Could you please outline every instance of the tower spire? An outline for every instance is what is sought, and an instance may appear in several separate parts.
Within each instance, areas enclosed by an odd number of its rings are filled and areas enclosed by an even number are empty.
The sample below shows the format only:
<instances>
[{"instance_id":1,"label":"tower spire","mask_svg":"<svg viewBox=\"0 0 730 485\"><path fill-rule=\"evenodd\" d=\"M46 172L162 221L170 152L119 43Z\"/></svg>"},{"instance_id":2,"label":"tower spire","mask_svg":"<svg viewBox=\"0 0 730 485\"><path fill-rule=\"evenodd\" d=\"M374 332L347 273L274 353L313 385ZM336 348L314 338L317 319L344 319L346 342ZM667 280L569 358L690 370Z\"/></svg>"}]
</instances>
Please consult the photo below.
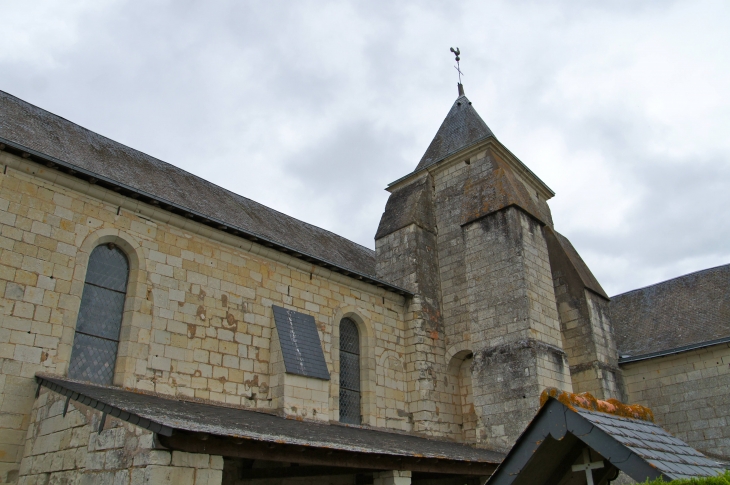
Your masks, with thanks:
<instances>
[{"instance_id":1,"label":"tower spire","mask_svg":"<svg viewBox=\"0 0 730 485\"><path fill-rule=\"evenodd\" d=\"M460 64L459 66L460 58L460 49L457 47L451 47L450 50L453 54L454 53L457 64L458 65L454 66L458 73L459 82L458 83L458 93L460 97L465 95L463 86L461 82L461 77L463 74L460 69Z\"/></svg>"}]
</instances>

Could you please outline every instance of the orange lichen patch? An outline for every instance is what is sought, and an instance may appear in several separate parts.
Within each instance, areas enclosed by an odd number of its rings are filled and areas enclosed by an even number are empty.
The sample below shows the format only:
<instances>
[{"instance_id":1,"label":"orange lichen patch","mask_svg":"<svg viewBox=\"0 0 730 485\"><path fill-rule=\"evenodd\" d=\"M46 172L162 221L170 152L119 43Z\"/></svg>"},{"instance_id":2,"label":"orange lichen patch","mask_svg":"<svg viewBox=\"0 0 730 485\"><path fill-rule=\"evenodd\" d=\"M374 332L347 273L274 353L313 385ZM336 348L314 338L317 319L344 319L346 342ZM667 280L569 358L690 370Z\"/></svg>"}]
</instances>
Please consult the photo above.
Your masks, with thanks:
<instances>
[{"instance_id":1,"label":"orange lichen patch","mask_svg":"<svg viewBox=\"0 0 730 485\"><path fill-rule=\"evenodd\" d=\"M654 422L653 412L648 408L637 404L631 405L625 404L615 399L601 400L597 399L589 393L575 394L563 391L553 387L544 389L539 400L542 407L550 397L556 399L570 409L576 412L576 407L588 410L600 412L628 418Z\"/></svg>"}]
</instances>

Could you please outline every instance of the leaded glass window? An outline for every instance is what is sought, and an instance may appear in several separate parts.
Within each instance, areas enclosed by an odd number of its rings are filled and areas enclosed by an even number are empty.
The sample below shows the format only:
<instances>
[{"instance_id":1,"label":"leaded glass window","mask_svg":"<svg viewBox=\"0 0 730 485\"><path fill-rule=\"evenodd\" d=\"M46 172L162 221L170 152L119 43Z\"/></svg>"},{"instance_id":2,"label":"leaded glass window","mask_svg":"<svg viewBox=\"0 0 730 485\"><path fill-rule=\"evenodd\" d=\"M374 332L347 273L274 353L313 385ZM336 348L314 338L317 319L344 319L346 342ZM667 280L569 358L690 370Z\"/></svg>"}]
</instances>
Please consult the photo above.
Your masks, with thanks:
<instances>
[{"instance_id":1,"label":"leaded glass window","mask_svg":"<svg viewBox=\"0 0 730 485\"><path fill-rule=\"evenodd\" d=\"M113 244L97 246L90 255L84 288L76 326L76 330L68 374L70 378L106 385L112 385L129 273L128 260L123 252Z\"/></svg>"},{"instance_id":2,"label":"leaded glass window","mask_svg":"<svg viewBox=\"0 0 730 485\"><path fill-rule=\"evenodd\" d=\"M339 412L341 422L351 424L361 424L360 399L360 350L359 333L355 322L348 318L343 318L340 323L340 379Z\"/></svg>"}]
</instances>

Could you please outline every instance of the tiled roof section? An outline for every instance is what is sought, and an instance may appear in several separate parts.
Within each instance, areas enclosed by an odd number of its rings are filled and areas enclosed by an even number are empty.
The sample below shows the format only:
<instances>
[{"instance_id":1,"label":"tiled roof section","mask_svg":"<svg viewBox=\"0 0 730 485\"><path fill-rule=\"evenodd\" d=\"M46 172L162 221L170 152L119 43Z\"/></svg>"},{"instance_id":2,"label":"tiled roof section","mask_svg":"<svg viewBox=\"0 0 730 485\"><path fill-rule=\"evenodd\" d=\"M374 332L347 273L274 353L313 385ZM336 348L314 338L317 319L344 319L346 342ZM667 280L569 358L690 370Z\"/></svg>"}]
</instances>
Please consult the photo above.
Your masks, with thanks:
<instances>
[{"instance_id":1,"label":"tiled roof section","mask_svg":"<svg viewBox=\"0 0 730 485\"><path fill-rule=\"evenodd\" d=\"M398 230L411 224L415 224L432 233L436 233L436 223L433 211L433 204L430 183L430 177L423 177L394 191L389 197L375 237L376 241Z\"/></svg>"},{"instance_id":2,"label":"tiled roof section","mask_svg":"<svg viewBox=\"0 0 730 485\"><path fill-rule=\"evenodd\" d=\"M274 305L272 305L272 309L285 367L287 373L295 374L327 380L330 378L315 321L313 316Z\"/></svg>"},{"instance_id":3,"label":"tiled roof section","mask_svg":"<svg viewBox=\"0 0 730 485\"><path fill-rule=\"evenodd\" d=\"M581 279L585 287L591 290L604 298L609 299L608 295L605 292L598 281L592 273L587 265L582 259L580 255L569 240L564 236L559 233L555 232L556 238Z\"/></svg>"},{"instance_id":4,"label":"tiled roof section","mask_svg":"<svg viewBox=\"0 0 730 485\"><path fill-rule=\"evenodd\" d=\"M578 409L577 413L594 425L628 448L668 477L674 479L716 475L721 473L725 470L715 461L708 458L679 439L671 435L663 429L655 424L645 421L626 418L603 413Z\"/></svg>"},{"instance_id":5,"label":"tiled roof section","mask_svg":"<svg viewBox=\"0 0 730 485\"><path fill-rule=\"evenodd\" d=\"M204 403L187 401L136 392L119 388L87 384L46 374L39 374L36 378L46 387L98 409L103 408L110 415L130 422L143 420L147 427L168 436L176 430L206 433L214 436L244 438L275 444L288 444L302 446L406 457L432 458L497 464L504 458L503 454L462 444L370 429L323 424L282 418L271 414Z\"/></svg>"},{"instance_id":6,"label":"tiled roof section","mask_svg":"<svg viewBox=\"0 0 730 485\"><path fill-rule=\"evenodd\" d=\"M492 132L476 111L466 96L460 96L454 103L422 158L416 169L418 171L431 165L462 149L472 145L490 136L494 136Z\"/></svg>"},{"instance_id":7,"label":"tiled roof section","mask_svg":"<svg viewBox=\"0 0 730 485\"><path fill-rule=\"evenodd\" d=\"M612 297L610 305L611 315L620 357L632 357L661 352L728 337L730 336L730 264L690 274L650 286Z\"/></svg>"},{"instance_id":8,"label":"tiled roof section","mask_svg":"<svg viewBox=\"0 0 730 485\"><path fill-rule=\"evenodd\" d=\"M92 173L225 223L274 242L364 275L375 275L375 255L373 250L366 248L333 233L296 219L220 187L181 169L83 128L67 120L0 91L0 138L38 152Z\"/></svg>"},{"instance_id":9,"label":"tiled roof section","mask_svg":"<svg viewBox=\"0 0 730 485\"><path fill-rule=\"evenodd\" d=\"M540 409L487 483L491 485L528 485L555 483L585 483L585 477L578 478L576 474L584 471L572 469L571 464L586 463L579 458L581 454L591 450L600 456L603 463L593 474L596 483L603 483L618 470L622 471L638 483L661 478L665 481L686 477L716 476L724 471L721 464L708 458L673 436L640 414L641 419L617 414L615 409L609 414L599 407L588 410L551 394L542 401ZM633 415L633 405L620 405L628 408L629 414Z\"/></svg>"}]
</instances>

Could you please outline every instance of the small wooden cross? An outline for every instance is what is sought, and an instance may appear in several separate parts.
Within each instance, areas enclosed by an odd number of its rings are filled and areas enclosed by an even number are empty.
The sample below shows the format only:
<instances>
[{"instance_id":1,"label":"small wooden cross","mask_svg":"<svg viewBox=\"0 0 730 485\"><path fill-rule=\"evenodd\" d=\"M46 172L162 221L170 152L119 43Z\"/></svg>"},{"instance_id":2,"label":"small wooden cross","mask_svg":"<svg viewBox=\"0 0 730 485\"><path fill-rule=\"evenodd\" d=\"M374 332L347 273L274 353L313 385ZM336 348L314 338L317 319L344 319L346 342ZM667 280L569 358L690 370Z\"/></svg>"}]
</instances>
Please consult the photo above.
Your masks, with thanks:
<instances>
[{"instance_id":1,"label":"small wooden cross","mask_svg":"<svg viewBox=\"0 0 730 485\"><path fill-rule=\"evenodd\" d=\"M586 475L587 485L594 485L592 473L592 469L599 469L604 467L603 461L590 462L590 453L588 448L583 449L583 464L573 465L571 470L574 472L584 471Z\"/></svg>"}]
</instances>

